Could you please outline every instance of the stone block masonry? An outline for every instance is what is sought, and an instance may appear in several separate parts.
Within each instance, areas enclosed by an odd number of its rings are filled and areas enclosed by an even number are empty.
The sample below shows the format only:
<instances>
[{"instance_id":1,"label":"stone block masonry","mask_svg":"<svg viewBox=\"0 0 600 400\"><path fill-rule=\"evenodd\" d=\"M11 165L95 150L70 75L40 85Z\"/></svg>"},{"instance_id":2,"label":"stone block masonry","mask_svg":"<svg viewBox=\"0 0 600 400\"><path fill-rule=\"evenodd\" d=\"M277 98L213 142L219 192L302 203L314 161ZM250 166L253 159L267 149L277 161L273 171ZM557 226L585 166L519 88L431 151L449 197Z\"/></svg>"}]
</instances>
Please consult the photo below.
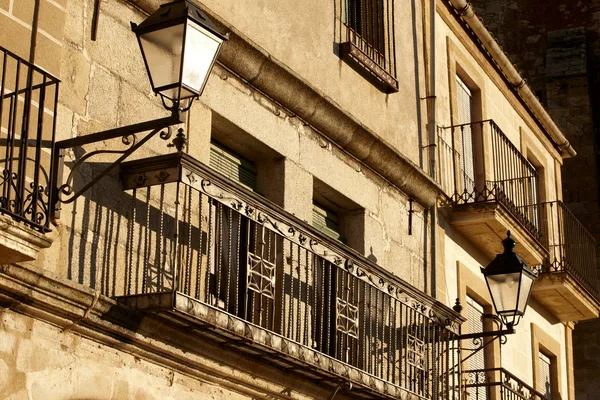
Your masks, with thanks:
<instances>
[{"instance_id":1,"label":"stone block masonry","mask_svg":"<svg viewBox=\"0 0 600 400\"><path fill-rule=\"evenodd\" d=\"M239 400L249 398L242 395L211 384L202 382L169 369L148 362L128 353L106 346L38 320L9 310L1 310L0 315L0 398L13 400L30 399L44 399L48 400L72 398L157 400L161 399L224 399Z\"/></svg>"}]
</instances>

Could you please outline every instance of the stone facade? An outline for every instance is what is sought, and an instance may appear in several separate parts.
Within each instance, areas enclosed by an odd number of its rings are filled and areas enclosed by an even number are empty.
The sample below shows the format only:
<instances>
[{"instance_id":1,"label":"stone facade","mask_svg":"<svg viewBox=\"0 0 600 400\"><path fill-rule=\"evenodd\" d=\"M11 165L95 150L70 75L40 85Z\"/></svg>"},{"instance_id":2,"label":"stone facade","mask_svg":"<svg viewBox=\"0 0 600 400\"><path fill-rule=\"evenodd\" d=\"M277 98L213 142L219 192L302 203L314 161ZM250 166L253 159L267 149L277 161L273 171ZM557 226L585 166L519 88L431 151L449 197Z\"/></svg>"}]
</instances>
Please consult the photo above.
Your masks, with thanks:
<instances>
[{"instance_id":1,"label":"stone facade","mask_svg":"<svg viewBox=\"0 0 600 400\"><path fill-rule=\"evenodd\" d=\"M577 158L566 160L563 169L563 193L564 201L595 237L597 243L600 239L600 229L598 161L598 113L593 111L600 107L597 96L600 79L600 33L598 17L598 1L580 1L572 2L552 1L544 3L544 13L539 12L539 3L534 1L499 2L482 0L474 0L473 4L507 52L517 64L534 89L545 102L552 116L578 153ZM596 333L600 324L597 320L578 323L574 332L575 354L575 371L577 399L593 399L598 392L598 377L600 373L600 361L598 350L600 338Z\"/></svg>"},{"instance_id":2,"label":"stone facade","mask_svg":"<svg viewBox=\"0 0 600 400\"><path fill-rule=\"evenodd\" d=\"M179 178L188 190L180 203L180 194L145 188L145 179L165 182L173 176L148 175L112 171L78 199L60 203L60 214L43 235L24 225L18 236L3 226L19 224L0 221L3 235L34 243L34 255L18 261L0 257L0 394L2 398L210 399L439 398L453 396L434 385L440 376L429 376L436 367L440 375L450 376L437 360L459 363L460 354L450 361L451 348L429 349L445 341L430 337L437 328L451 344L464 318L451 306L470 297L491 313L493 304L479 270L492 260L508 227L519 242L518 251L534 261L542 256L541 244L501 206L491 214L460 212L447 205L451 195L440 182L448 169L439 161L439 171L430 169L432 153L439 153L439 137L454 145L449 128L458 124L456 77L466 81L478 105L476 118L496 121L509 148L539 164L543 174L542 194L547 201L560 200L561 166L570 146L558 140L560 134L532 110L540 104L524 96L490 61L485 49L470 36L467 24L451 1L439 0L435 16L428 7L390 1L395 29L393 56L399 93L383 92L370 73L343 60L341 46L346 41L347 1L254 2L195 0L229 37L201 95L179 125L187 134L190 173ZM160 6L158 0L0 0L0 46L61 79L56 121L56 142L85 136L170 115L152 93L130 22L139 23ZM540 348L551 353L554 365L553 389L572 399L571 324L533 298L517 333L501 351L498 343L486 352L486 368L506 368L522 382L538 390L536 358ZM230 282L234 269L232 244L246 233L247 245L272 247L278 272L269 279L282 305L276 317L267 313L265 321L282 320L271 325L228 307L234 285L254 279L248 271ZM117 158L112 151L130 143L119 138L66 149L62 183L73 170L73 187L77 190ZM212 140L255 167L256 191L251 192L209 170ZM364 307L355 320L364 348L322 349L340 330L341 306ZM574 95L587 90L579 72L586 64L560 61L571 55L556 50L557 66L547 92L562 90L566 78ZM312 227L315 202L337 215L344 245ZM156 136L132 155L133 170L149 158L175 152ZM582 98L549 106L558 118L585 118L591 110ZM324 301L336 289L333 334L317 331L318 316L334 303ZM574 58L581 53L581 31L575 31L571 51ZM185 261L185 278L165 284ZM335 272L310 281L325 264ZM384 299L406 311L396 324L395 306L383 305ZM242 311L265 312L260 306L244 302ZM370 346L382 350L370 360L365 354ZM153 285L162 289L150 294L139 288ZM214 288L223 276L226 295ZM485 329L497 329L496 322L485 320ZM433 16L437 36L429 36ZM589 310L597 313L596 300L591 299ZM406 370L395 378L396 363ZM123 189L129 179L141 184ZM200 201L190 206L197 191ZM431 60L434 45L438 59Z\"/></svg>"}]
</instances>

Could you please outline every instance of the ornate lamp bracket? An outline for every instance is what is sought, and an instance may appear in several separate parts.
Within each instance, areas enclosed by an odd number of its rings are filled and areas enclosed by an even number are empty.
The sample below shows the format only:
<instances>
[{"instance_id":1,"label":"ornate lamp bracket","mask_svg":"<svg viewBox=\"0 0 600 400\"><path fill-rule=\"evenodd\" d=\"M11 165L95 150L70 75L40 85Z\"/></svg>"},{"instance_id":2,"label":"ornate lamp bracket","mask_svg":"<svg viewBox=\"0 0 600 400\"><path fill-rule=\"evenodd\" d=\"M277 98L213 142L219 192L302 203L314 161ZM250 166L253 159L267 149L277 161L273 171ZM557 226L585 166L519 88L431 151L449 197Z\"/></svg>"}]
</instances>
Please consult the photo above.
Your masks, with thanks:
<instances>
[{"instance_id":1,"label":"ornate lamp bracket","mask_svg":"<svg viewBox=\"0 0 600 400\"><path fill-rule=\"evenodd\" d=\"M490 331L466 334L458 336L459 341L472 339L472 347L461 347L461 350L472 352L463 359L461 359L461 363L463 363L472 357L477 353L499 338L502 345L506 343L507 339L506 335L513 334L516 332L513 325L509 323L504 330ZM487 338L492 338L489 340L484 340Z\"/></svg>"},{"instance_id":2,"label":"ornate lamp bracket","mask_svg":"<svg viewBox=\"0 0 600 400\"><path fill-rule=\"evenodd\" d=\"M167 140L172 137L171 126L185 122L182 112L175 110L170 116L149 121L77 137L56 142L52 155L53 174L51 178L53 193L51 201L51 210L53 220L59 219L60 203L68 204L74 201L126 159L134 152L163 129L167 129L159 134L161 139ZM81 188L75 191L72 186L75 173L85 161L100 154L121 154L118 158L95 176ZM65 182L63 182L63 168L66 150L86 145L110 140L121 136L121 141L127 148L119 150L110 149L106 150L96 150L85 154L75 161ZM185 138L181 128L177 137L170 146L180 151L185 143ZM143 132L149 132L140 138L136 135Z\"/></svg>"}]
</instances>

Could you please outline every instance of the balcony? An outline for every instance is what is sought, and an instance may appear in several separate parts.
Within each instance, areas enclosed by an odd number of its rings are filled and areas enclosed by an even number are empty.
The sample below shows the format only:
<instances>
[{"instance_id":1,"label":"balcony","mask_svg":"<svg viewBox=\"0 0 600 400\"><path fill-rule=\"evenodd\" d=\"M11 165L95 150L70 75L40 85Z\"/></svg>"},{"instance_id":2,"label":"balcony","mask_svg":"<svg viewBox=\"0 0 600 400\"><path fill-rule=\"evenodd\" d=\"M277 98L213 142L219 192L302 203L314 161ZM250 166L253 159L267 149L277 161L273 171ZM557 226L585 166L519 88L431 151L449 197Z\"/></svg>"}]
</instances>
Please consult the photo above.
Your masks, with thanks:
<instances>
[{"instance_id":1,"label":"balcony","mask_svg":"<svg viewBox=\"0 0 600 400\"><path fill-rule=\"evenodd\" d=\"M179 153L129 162L122 165L123 186L131 196L124 295L118 297L119 303L139 310L161 314L171 323L224 346L232 346L253 358L335 387L342 381L352 382L352 396L365 399L386 397L424 399L439 398L458 386L457 377L446 372L458 362L457 332L461 319L456 313L381 269L372 262L326 236L257 195L237 185L185 154Z\"/></svg>"},{"instance_id":2,"label":"balcony","mask_svg":"<svg viewBox=\"0 0 600 400\"><path fill-rule=\"evenodd\" d=\"M49 200L51 196L49 181L51 174L51 154L54 144L59 81L47 73L22 59L0 46L0 140L3 156L0 160L0 248L0 264L36 260L39 250L50 246L51 242L44 234L49 231Z\"/></svg>"},{"instance_id":3,"label":"balcony","mask_svg":"<svg viewBox=\"0 0 600 400\"><path fill-rule=\"evenodd\" d=\"M509 229L517 242L516 250L529 265L541 264L548 254L541 241L542 234L538 203L539 195L538 191L539 181L536 169L519 151L492 120L439 128L438 152L439 168L438 179L446 195L443 203L449 214L450 224L491 258L502 251L501 242Z\"/></svg>"},{"instance_id":4,"label":"balcony","mask_svg":"<svg viewBox=\"0 0 600 400\"><path fill-rule=\"evenodd\" d=\"M532 296L558 317L562 321L576 321L594 318L598 317L600 309L600 297L596 265L596 242L590 234L561 201L540 204L543 237L542 241L550 253L542 264L536 267L539 275L532 291Z\"/></svg>"},{"instance_id":5,"label":"balcony","mask_svg":"<svg viewBox=\"0 0 600 400\"><path fill-rule=\"evenodd\" d=\"M535 390L504 369L499 368L497 369L462 371L463 398L469 400L487 400L491 399L502 400L551 400L547 397Z\"/></svg>"},{"instance_id":6,"label":"balcony","mask_svg":"<svg viewBox=\"0 0 600 400\"><path fill-rule=\"evenodd\" d=\"M399 88L396 76L395 53L395 34L393 14L393 0L388 0L377 2L370 0L344 0L343 27L345 35L340 46L340 55L348 63L383 92L390 93L398 92Z\"/></svg>"}]
</instances>

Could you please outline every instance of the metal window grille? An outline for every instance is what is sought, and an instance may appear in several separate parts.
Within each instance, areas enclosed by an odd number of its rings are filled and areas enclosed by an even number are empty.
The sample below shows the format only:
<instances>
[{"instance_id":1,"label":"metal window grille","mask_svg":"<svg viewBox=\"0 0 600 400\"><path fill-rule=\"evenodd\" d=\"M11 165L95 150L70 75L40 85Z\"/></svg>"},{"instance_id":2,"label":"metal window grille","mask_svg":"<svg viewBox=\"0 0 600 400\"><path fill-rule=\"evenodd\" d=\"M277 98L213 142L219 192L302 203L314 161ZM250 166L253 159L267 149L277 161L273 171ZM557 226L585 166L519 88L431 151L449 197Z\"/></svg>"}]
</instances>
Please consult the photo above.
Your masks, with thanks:
<instances>
[{"instance_id":1,"label":"metal window grille","mask_svg":"<svg viewBox=\"0 0 600 400\"><path fill-rule=\"evenodd\" d=\"M398 84L396 78L395 49L394 6L394 0L341 0L343 5L342 16L342 21L345 28L346 43L350 44L359 52L352 52L352 56L356 58L380 79L385 82L397 92Z\"/></svg>"},{"instance_id":2,"label":"metal window grille","mask_svg":"<svg viewBox=\"0 0 600 400\"><path fill-rule=\"evenodd\" d=\"M469 331L474 333L477 332L482 332L484 328L483 322L484 308L471 297L467 296L467 303L466 307ZM485 349L476 353L468 360L468 370L485 370ZM488 388L485 386L476 386L468 389L470 400L488 400ZM478 343L473 342L469 344L468 348L475 349L479 348ZM477 378L482 381L476 383L484 383L485 379L485 374L477 375Z\"/></svg>"}]
</instances>

